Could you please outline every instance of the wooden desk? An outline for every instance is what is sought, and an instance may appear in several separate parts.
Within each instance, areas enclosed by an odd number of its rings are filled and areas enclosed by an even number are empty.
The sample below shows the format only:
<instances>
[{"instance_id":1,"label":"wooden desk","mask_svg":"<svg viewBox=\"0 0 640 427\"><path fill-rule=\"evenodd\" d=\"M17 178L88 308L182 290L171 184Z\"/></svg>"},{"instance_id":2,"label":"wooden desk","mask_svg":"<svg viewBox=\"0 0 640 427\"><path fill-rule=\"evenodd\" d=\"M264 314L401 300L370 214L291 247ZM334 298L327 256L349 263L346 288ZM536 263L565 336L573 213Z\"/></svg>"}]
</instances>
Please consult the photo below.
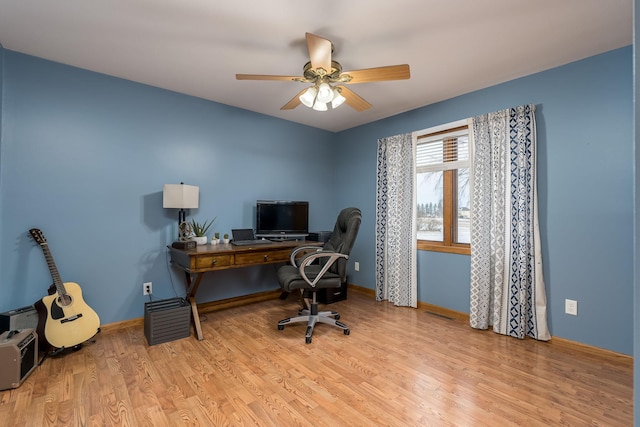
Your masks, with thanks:
<instances>
[{"instance_id":1,"label":"wooden desk","mask_svg":"<svg viewBox=\"0 0 640 427\"><path fill-rule=\"evenodd\" d=\"M171 261L175 266L185 271L186 298L191 305L195 330L198 340L203 340L202 331L195 297L204 274L213 271L235 268L239 268L258 265L289 262L290 254L293 248L305 245L322 246L321 242L299 241L285 241L283 242L274 242L252 246L235 246L231 244L205 245L197 246L195 250L189 250L177 249L169 246Z\"/></svg>"}]
</instances>

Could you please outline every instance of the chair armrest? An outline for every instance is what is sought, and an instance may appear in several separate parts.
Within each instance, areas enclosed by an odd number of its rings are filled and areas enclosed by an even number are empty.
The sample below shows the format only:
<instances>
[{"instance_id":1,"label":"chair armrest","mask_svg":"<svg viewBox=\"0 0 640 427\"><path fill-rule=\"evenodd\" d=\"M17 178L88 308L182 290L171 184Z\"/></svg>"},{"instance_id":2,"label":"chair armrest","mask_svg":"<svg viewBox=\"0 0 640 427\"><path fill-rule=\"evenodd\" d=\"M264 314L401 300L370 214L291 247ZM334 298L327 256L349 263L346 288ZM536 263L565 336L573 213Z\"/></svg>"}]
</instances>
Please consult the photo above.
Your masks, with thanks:
<instances>
[{"instance_id":1,"label":"chair armrest","mask_svg":"<svg viewBox=\"0 0 640 427\"><path fill-rule=\"evenodd\" d=\"M343 254L336 252L318 250L318 251L307 254L300 260L300 264L298 270L301 276L311 287L315 287L317 283L324 275L329 268L340 258L348 259L348 255ZM312 282L305 273L305 268L314 261L320 258L329 258L329 259Z\"/></svg>"},{"instance_id":2,"label":"chair armrest","mask_svg":"<svg viewBox=\"0 0 640 427\"><path fill-rule=\"evenodd\" d=\"M306 251L312 251L316 252L322 250L322 247L315 246L311 246L307 245L308 246L299 246L292 250L290 254L290 262L294 267L298 267L298 264L297 264L295 259L297 255L301 252Z\"/></svg>"}]
</instances>

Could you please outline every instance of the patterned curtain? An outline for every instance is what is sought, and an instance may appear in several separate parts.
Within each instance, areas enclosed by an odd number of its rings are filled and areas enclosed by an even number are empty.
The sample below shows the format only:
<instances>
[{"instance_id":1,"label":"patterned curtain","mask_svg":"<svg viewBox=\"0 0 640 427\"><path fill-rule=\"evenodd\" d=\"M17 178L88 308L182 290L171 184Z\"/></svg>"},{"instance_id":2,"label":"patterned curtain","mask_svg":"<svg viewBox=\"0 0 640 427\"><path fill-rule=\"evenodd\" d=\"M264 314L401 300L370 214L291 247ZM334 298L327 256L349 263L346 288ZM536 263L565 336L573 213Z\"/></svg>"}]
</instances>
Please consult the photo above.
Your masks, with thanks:
<instances>
[{"instance_id":1,"label":"patterned curtain","mask_svg":"<svg viewBox=\"0 0 640 427\"><path fill-rule=\"evenodd\" d=\"M526 336L545 341L550 339L547 323L545 286L543 278L538 216L536 161L536 147L535 106L526 105L472 118L472 135L473 143L471 261L471 292L470 323L473 328L486 329L492 324L494 332L522 339Z\"/></svg>"},{"instance_id":2,"label":"patterned curtain","mask_svg":"<svg viewBox=\"0 0 640 427\"><path fill-rule=\"evenodd\" d=\"M376 297L378 301L387 300L398 306L417 307L416 201L416 192L414 159L415 147L411 134L404 134L378 140L377 165L376 235Z\"/></svg>"}]
</instances>

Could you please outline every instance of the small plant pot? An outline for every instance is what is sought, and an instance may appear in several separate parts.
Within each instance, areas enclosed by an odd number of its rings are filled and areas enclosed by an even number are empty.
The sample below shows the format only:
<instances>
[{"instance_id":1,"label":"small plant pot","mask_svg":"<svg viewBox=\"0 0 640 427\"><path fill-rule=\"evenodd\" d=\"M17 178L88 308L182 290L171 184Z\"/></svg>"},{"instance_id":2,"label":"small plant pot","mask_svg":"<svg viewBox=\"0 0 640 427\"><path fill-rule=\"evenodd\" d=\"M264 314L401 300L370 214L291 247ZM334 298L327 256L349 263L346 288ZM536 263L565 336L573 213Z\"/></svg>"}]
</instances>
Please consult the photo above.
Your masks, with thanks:
<instances>
[{"instance_id":1,"label":"small plant pot","mask_svg":"<svg viewBox=\"0 0 640 427\"><path fill-rule=\"evenodd\" d=\"M191 239L195 241L197 245L206 245L207 243L207 237L205 236L197 237L199 236L195 236L191 238Z\"/></svg>"},{"instance_id":2,"label":"small plant pot","mask_svg":"<svg viewBox=\"0 0 640 427\"><path fill-rule=\"evenodd\" d=\"M210 243L212 245L217 245L219 243L219 239L217 239L214 237L212 237Z\"/></svg>"},{"instance_id":3,"label":"small plant pot","mask_svg":"<svg viewBox=\"0 0 640 427\"><path fill-rule=\"evenodd\" d=\"M227 238L222 240L224 244L228 244L230 241L231 240Z\"/></svg>"}]
</instances>

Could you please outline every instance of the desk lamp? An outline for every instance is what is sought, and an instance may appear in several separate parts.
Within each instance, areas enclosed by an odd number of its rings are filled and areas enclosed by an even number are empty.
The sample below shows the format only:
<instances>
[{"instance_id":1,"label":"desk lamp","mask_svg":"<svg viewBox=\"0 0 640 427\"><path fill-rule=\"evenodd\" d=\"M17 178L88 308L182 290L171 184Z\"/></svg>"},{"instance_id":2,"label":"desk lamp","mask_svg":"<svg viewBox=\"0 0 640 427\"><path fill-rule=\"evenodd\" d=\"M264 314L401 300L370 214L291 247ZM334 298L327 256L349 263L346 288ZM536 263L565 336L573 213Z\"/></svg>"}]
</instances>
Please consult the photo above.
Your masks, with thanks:
<instances>
[{"instance_id":1,"label":"desk lamp","mask_svg":"<svg viewBox=\"0 0 640 427\"><path fill-rule=\"evenodd\" d=\"M178 220L179 240L181 241L185 241L189 239L188 232L188 224L186 221L186 214L185 209L198 208L199 204L199 187L181 183L179 184L165 184L163 188L163 208L179 208L179 214Z\"/></svg>"}]
</instances>

